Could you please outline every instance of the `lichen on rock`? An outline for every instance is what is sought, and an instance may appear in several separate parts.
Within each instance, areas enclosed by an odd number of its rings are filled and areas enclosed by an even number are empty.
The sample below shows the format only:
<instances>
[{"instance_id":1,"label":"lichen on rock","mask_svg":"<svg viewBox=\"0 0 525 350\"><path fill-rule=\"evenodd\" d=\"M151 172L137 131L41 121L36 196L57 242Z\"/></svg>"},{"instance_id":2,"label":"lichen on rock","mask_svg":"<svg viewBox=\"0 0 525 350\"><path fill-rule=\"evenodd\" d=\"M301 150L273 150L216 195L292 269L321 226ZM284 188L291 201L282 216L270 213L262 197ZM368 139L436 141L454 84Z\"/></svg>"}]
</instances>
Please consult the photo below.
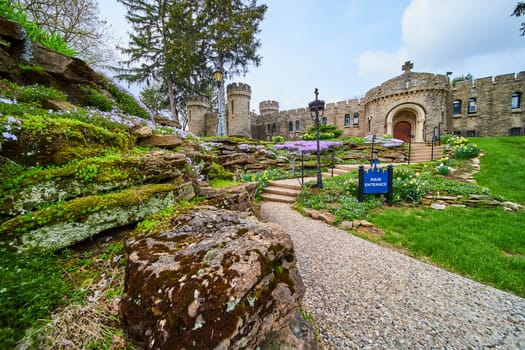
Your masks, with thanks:
<instances>
[{"instance_id":1,"label":"lichen on rock","mask_svg":"<svg viewBox=\"0 0 525 350\"><path fill-rule=\"evenodd\" d=\"M234 349L255 348L267 335L284 327L294 317L305 289L298 272L291 238L275 224L261 223L254 216L207 206L195 208L172 219L173 228L156 234L131 238L125 245L129 257L126 272L125 292L121 304L122 323L130 335L149 349L187 349L191 348L214 349Z\"/></svg>"}]
</instances>

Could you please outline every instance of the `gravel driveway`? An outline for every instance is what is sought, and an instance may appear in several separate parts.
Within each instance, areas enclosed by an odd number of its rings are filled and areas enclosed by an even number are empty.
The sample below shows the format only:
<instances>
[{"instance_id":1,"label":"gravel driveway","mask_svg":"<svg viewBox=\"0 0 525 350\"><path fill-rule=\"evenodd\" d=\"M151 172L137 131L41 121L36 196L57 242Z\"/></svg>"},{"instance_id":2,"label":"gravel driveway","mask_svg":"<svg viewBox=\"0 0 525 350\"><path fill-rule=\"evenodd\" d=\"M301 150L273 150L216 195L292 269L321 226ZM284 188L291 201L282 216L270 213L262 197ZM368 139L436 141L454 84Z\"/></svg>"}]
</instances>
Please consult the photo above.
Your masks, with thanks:
<instances>
[{"instance_id":1,"label":"gravel driveway","mask_svg":"<svg viewBox=\"0 0 525 350\"><path fill-rule=\"evenodd\" d=\"M294 243L300 271L307 289L302 305L314 319L319 330L324 349L525 349L525 299L478 283L361 239L322 222L301 216L287 204L262 202L261 213L263 220L280 224L290 235Z\"/></svg>"}]
</instances>

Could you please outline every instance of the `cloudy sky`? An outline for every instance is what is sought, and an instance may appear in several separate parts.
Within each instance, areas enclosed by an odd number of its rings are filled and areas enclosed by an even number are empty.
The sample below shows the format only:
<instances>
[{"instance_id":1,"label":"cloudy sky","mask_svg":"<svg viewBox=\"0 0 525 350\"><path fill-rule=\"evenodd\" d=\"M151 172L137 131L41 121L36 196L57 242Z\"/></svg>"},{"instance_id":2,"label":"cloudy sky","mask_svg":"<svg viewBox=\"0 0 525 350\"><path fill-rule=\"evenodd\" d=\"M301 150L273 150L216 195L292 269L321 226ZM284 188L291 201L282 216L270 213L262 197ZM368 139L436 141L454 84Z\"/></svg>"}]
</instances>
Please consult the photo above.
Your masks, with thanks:
<instances>
[{"instance_id":1,"label":"cloudy sky","mask_svg":"<svg viewBox=\"0 0 525 350\"><path fill-rule=\"evenodd\" d=\"M510 17L517 0L272 0L260 1L269 5L260 33L262 62L259 67L252 67L246 76L239 76L227 82L246 82L252 86L252 106L258 109L258 103L264 100L276 100L280 102L281 110L306 106L314 97L313 90L319 87L320 97L330 103L364 95L366 91L383 82L402 73L401 66L407 59L414 63L413 71L438 73L453 72L452 77L469 73L478 78L494 75L525 71L525 37L519 35L520 24L525 18ZM112 24L116 36L126 41L127 25L124 18L125 8L114 0L99 0L101 15Z\"/></svg>"}]
</instances>

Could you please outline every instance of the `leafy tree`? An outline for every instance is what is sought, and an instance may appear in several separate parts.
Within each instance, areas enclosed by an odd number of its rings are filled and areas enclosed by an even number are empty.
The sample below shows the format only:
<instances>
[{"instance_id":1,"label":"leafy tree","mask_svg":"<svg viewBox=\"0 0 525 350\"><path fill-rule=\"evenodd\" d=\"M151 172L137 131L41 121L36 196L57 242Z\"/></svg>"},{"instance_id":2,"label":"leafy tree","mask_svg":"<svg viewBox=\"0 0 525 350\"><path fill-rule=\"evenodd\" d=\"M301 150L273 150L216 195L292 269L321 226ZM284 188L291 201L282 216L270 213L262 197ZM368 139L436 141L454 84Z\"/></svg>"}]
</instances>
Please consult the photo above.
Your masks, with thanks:
<instances>
[{"instance_id":1,"label":"leafy tree","mask_svg":"<svg viewBox=\"0 0 525 350\"><path fill-rule=\"evenodd\" d=\"M143 89L140 93L140 101L155 115L160 115L162 110L169 108L169 102L167 98L165 93L161 91L160 87L150 87Z\"/></svg>"},{"instance_id":2,"label":"leafy tree","mask_svg":"<svg viewBox=\"0 0 525 350\"><path fill-rule=\"evenodd\" d=\"M525 2L520 2L522 1L518 2L512 14L512 16L519 17L523 15L525 16ZM521 25L520 31L522 36L525 36L525 23L524 21Z\"/></svg>"},{"instance_id":3,"label":"leafy tree","mask_svg":"<svg viewBox=\"0 0 525 350\"><path fill-rule=\"evenodd\" d=\"M462 81L470 81L474 78L473 77L471 73L466 74L468 75L461 75L457 77L453 78L452 83L453 86L455 86L457 82Z\"/></svg>"},{"instance_id":4,"label":"leafy tree","mask_svg":"<svg viewBox=\"0 0 525 350\"><path fill-rule=\"evenodd\" d=\"M249 64L259 65L261 58L257 53L260 43L256 36L259 31L258 27L266 10L266 5L256 6L256 0L245 1L241 0L117 0L127 8L127 18L134 30L130 37L129 48L122 50L130 57L124 62L127 68L121 71L120 78L130 81L143 82L158 80L166 91L170 102L170 109L173 117L182 119L186 100L190 95L204 95L212 82L212 72L219 67L228 77L247 72Z\"/></svg>"},{"instance_id":5,"label":"leafy tree","mask_svg":"<svg viewBox=\"0 0 525 350\"><path fill-rule=\"evenodd\" d=\"M93 0L10 0L11 4L21 6L28 15L30 20L34 21L36 25L47 30L53 35L60 35L66 43L76 51L80 57L84 59L90 64L100 66L114 60L114 55L115 51L108 48L108 43L111 39L109 34L110 28L106 21L100 19L99 14L98 2Z\"/></svg>"},{"instance_id":6,"label":"leafy tree","mask_svg":"<svg viewBox=\"0 0 525 350\"><path fill-rule=\"evenodd\" d=\"M126 67L120 70L119 78L133 82L145 82L158 81L166 92L169 100L170 110L173 119L177 119L184 107L186 97L198 93L207 83L205 62L203 58L202 44L200 39L202 35L198 22L199 0L161 0L157 1L141 0L117 0L127 8L126 17L132 27L132 32L130 36L129 47L120 49L130 58L123 62Z\"/></svg>"}]
</instances>

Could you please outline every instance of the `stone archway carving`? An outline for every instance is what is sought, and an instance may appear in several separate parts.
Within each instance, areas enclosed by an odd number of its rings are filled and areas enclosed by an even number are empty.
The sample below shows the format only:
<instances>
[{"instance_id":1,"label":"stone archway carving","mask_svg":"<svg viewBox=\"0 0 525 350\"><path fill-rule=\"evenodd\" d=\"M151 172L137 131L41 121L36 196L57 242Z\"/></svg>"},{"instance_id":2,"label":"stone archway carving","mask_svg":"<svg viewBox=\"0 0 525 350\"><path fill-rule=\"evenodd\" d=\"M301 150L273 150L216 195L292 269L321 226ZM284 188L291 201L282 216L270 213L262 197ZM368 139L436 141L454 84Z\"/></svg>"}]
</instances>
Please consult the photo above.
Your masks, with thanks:
<instances>
[{"instance_id":1,"label":"stone archway carving","mask_svg":"<svg viewBox=\"0 0 525 350\"><path fill-rule=\"evenodd\" d=\"M392 135L394 134L394 127L395 123L402 120L410 123L412 127L412 131L415 137L413 140L415 142L424 142L424 126L426 118L426 113L424 109L420 105L412 103L404 103L395 107L388 113L386 123L387 121L387 134ZM400 117L404 111L408 112L414 117Z\"/></svg>"}]
</instances>

